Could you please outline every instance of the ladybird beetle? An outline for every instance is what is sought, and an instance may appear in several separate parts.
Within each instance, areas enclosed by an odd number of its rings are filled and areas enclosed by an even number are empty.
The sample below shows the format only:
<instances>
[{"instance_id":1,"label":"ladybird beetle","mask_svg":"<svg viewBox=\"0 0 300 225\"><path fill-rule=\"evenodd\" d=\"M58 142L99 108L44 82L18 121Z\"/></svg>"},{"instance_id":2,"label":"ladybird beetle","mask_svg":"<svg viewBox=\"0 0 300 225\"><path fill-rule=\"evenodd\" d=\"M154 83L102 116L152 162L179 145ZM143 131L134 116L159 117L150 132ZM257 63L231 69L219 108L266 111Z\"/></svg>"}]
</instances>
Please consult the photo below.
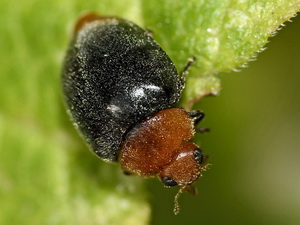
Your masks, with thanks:
<instances>
[{"instance_id":1,"label":"ladybird beetle","mask_svg":"<svg viewBox=\"0 0 300 225\"><path fill-rule=\"evenodd\" d=\"M135 174L146 177L157 175L166 187L180 185L180 194L183 189L190 190L190 185L196 181L206 167L204 163L206 157L198 146L191 142L195 133L195 127L205 115L199 111L186 112L182 107L171 107L178 102L184 85L185 73L191 62L187 66L183 71L180 76L170 58L153 39L151 34L129 21L114 17L104 17L91 13L81 18L77 23L74 30L74 37L67 52L62 73L63 92L71 117L91 149L97 156L106 161L119 162L124 172L128 174Z\"/></svg>"}]
</instances>

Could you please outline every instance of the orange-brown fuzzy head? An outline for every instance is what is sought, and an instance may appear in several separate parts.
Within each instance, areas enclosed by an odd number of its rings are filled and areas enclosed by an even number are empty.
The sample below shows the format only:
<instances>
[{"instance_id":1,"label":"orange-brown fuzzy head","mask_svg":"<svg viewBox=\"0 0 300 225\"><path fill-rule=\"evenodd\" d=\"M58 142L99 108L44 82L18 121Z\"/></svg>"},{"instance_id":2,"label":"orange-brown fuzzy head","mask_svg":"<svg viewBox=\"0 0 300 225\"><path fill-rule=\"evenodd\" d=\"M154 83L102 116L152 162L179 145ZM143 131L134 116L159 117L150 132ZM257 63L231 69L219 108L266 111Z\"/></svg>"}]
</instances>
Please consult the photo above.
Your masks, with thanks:
<instances>
[{"instance_id":1,"label":"orange-brown fuzzy head","mask_svg":"<svg viewBox=\"0 0 300 225\"><path fill-rule=\"evenodd\" d=\"M178 153L176 158L158 174L165 186L173 186L178 185L183 186L190 185L196 181L199 178L201 170L201 166L204 160L204 156L202 151L199 147L192 143L186 142L181 145L177 152Z\"/></svg>"}]
</instances>

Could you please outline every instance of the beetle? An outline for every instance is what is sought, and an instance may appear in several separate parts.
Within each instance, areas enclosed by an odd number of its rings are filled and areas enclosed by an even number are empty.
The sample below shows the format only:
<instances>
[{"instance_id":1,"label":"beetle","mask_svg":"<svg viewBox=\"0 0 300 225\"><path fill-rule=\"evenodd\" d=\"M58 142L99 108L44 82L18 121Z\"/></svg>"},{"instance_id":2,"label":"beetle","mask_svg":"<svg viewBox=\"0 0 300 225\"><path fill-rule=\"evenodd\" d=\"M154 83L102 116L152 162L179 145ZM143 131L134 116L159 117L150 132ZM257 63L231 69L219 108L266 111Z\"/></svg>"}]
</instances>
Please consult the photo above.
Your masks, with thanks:
<instances>
[{"instance_id":1,"label":"beetle","mask_svg":"<svg viewBox=\"0 0 300 225\"><path fill-rule=\"evenodd\" d=\"M192 61L189 62L181 74L178 73L173 62L152 37L150 33L131 22L120 18L112 17L105 17L90 13L80 19L75 26L73 39L66 54L62 75L63 92L67 106L73 120L92 151L103 160L113 162L119 162L125 174L135 174L146 177L158 176L165 186L169 187L179 185L181 189L180 193L185 189L192 192L190 187L199 177L208 165L204 165L206 158L199 146L192 142L195 132L195 126L204 118L204 113L196 110L189 112L180 107L173 107L179 101L184 85L186 72Z\"/></svg>"}]
</instances>

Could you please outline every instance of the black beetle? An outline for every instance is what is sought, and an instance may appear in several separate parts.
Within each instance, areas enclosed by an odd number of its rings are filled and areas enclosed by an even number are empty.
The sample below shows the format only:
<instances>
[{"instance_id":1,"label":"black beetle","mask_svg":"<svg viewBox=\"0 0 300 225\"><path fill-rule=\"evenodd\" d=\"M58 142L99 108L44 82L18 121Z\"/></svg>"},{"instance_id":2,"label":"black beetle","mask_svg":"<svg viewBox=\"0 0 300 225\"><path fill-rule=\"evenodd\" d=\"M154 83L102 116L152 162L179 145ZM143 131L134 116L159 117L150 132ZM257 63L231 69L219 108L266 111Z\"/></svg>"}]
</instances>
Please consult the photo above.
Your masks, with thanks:
<instances>
[{"instance_id":1,"label":"black beetle","mask_svg":"<svg viewBox=\"0 0 300 225\"><path fill-rule=\"evenodd\" d=\"M65 58L62 80L65 99L72 117L86 141L94 153L106 161L119 161L124 172L147 176L158 175L166 187L180 185L182 189L188 187L198 179L201 171L205 169L202 151L191 140L196 132L194 127L205 115L199 111L186 112L183 108L170 108L178 102L184 85L184 76L180 77L173 63L169 57L153 39L149 33L131 22L123 19L112 17L102 17L95 14L89 14L79 20L75 28L75 34ZM187 66L182 74L186 72Z\"/></svg>"}]
</instances>

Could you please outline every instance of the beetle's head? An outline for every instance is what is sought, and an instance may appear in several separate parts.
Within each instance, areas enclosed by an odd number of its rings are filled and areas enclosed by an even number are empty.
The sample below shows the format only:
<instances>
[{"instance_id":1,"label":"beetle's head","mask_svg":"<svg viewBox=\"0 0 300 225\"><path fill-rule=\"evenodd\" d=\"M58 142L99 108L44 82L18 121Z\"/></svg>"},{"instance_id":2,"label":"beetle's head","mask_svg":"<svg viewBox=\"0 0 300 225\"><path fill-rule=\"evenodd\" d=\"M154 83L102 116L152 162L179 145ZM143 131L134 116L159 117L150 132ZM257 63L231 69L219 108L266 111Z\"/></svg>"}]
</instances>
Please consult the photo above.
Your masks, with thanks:
<instances>
[{"instance_id":1,"label":"beetle's head","mask_svg":"<svg viewBox=\"0 0 300 225\"><path fill-rule=\"evenodd\" d=\"M194 144L190 142L184 142L179 150L176 158L172 162L172 163L165 167L159 175L160 178L164 184L164 185L168 187L173 186L185 186L193 184L198 179L201 174L201 172L205 167L203 165L206 160L207 156L205 156L200 148Z\"/></svg>"},{"instance_id":2,"label":"beetle's head","mask_svg":"<svg viewBox=\"0 0 300 225\"><path fill-rule=\"evenodd\" d=\"M158 175L165 186L169 187L178 185L180 187L178 192L175 198L175 202L174 213L178 214L179 211L178 200L179 195L185 190L194 195L196 194L196 189L191 185L197 181L201 175L201 172L206 170L210 164L203 165L209 156L205 156L200 148L194 144L190 142L186 142L181 145L181 147L178 152L178 154L174 161L162 170L162 172Z\"/></svg>"}]
</instances>

